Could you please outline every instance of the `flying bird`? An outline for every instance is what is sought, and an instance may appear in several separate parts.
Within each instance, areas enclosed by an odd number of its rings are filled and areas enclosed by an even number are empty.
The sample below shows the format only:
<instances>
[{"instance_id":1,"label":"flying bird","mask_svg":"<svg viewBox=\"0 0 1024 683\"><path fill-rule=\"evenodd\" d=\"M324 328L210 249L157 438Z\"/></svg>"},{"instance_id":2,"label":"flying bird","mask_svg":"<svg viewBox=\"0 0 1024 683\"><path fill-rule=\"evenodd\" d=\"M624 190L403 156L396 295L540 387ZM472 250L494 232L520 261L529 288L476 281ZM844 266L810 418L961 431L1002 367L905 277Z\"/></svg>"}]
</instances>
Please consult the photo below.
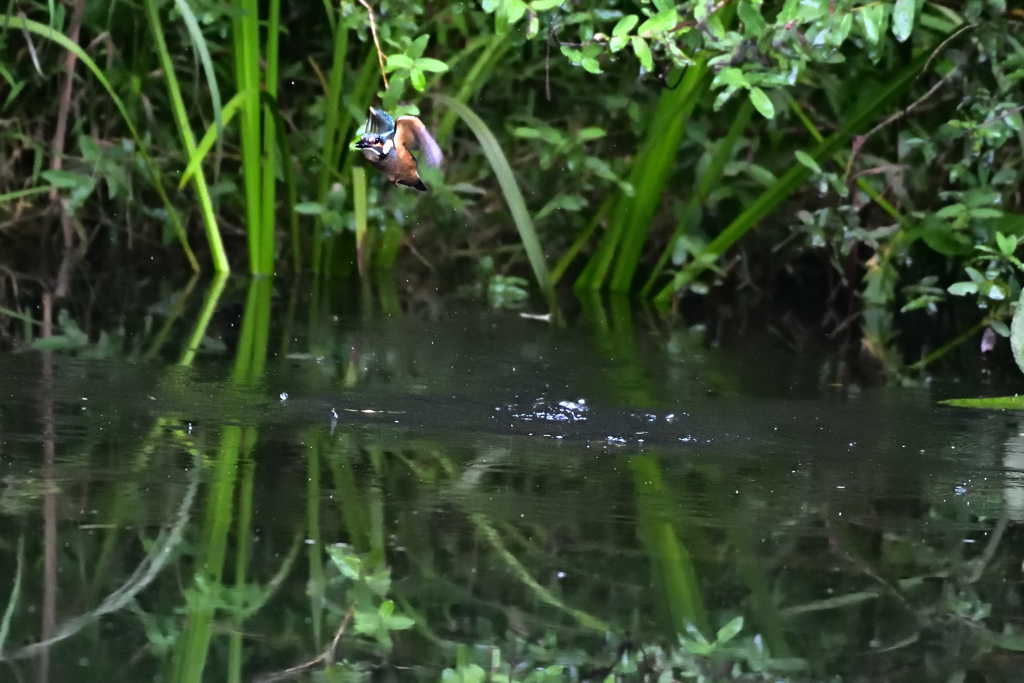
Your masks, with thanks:
<instances>
[{"instance_id":1,"label":"flying bird","mask_svg":"<svg viewBox=\"0 0 1024 683\"><path fill-rule=\"evenodd\" d=\"M417 159L412 155L411 151L421 151L424 163L436 167L440 165L442 158L441 150L421 120L415 116L401 116L396 120L384 111L370 107L366 127L355 145L373 167L384 173L390 182L423 191L429 190L419 176Z\"/></svg>"}]
</instances>

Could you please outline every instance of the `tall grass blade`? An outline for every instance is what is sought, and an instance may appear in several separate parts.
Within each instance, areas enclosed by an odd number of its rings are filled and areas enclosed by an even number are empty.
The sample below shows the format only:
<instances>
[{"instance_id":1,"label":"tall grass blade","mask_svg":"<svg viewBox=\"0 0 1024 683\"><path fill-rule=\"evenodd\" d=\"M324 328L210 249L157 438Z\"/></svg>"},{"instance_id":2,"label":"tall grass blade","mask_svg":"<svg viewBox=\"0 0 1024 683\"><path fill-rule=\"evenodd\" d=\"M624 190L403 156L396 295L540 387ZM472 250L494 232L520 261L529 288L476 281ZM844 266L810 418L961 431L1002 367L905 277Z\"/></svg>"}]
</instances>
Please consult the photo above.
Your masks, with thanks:
<instances>
[{"instance_id":1,"label":"tall grass blade","mask_svg":"<svg viewBox=\"0 0 1024 683\"><path fill-rule=\"evenodd\" d=\"M340 102L348 40L349 29L338 24L334 30L334 50L329 82L325 95L327 99L323 148L321 156L323 163L317 196L319 202L324 203L330 186L331 172L335 167L335 146L339 144L337 133L341 111ZM318 218L315 223L312 251L312 272L320 272L324 237L322 221Z\"/></svg>"},{"instance_id":2,"label":"tall grass blade","mask_svg":"<svg viewBox=\"0 0 1024 683\"><path fill-rule=\"evenodd\" d=\"M194 150L189 156L189 161L182 175L179 185L179 189L184 187L191 178L200 168L207 155L217 142L220 133L215 124L209 127ZM228 125L240 109L245 100L251 93L241 91L231 98L224 106L222 110L223 126Z\"/></svg>"},{"instance_id":3,"label":"tall grass blade","mask_svg":"<svg viewBox=\"0 0 1024 683\"><path fill-rule=\"evenodd\" d=\"M184 105L173 64L164 36L155 0L146 0L147 16L167 86L172 111L179 134L187 154L192 155L196 148L195 141ZM213 260L215 272L229 272L230 268L217 225L212 203L204 174L200 170L193 175L193 179L199 199L205 231Z\"/></svg>"},{"instance_id":4,"label":"tall grass blade","mask_svg":"<svg viewBox=\"0 0 1024 683\"><path fill-rule=\"evenodd\" d=\"M10 631L10 626L13 615L20 597L21 584L24 562L24 535L19 538L18 546L16 571L13 585L7 607L4 613L2 621L0 621L0 652L3 652L6 641Z\"/></svg>"},{"instance_id":5,"label":"tall grass blade","mask_svg":"<svg viewBox=\"0 0 1024 683\"><path fill-rule=\"evenodd\" d=\"M308 592L311 605L313 640L316 646L320 648L322 641L322 627L325 604L326 583L324 575L324 551L320 526L321 514L320 506L323 499L321 492L320 475L321 471L320 458L320 435L318 429L309 429L305 436L307 468L306 536L311 542L308 547L309 569Z\"/></svg>"},{"instance_id":6,"label":"tall grass blade","mask_svg":"<svg viewBox=\"0 0 1024 683\"><path fill-rule=\"evenodd\" d=\"M49 192L52 188L50 185L24 189L11 192L10 193L0 194L0 203L2 203L27 196Z\"/></svg>"},{"instance_id":7,"label":"tall grass blade","mask_svg":"<svg viewBox=\"0 0 1024 683\"><path fill-rule=\"evenodd\" d=\"M660 196L660 189L655 187L658 182L656 177L664 172L674 156L683 132L683 126L689 102L697 103L690 89L696 86L692 83L681 84L676 88L663 91L653 119L649 125L646 136L638 151L628 179L637 194L631 198L622 193L618 193L607 229L596 252L590 259L574 285L577 292L587 289L598 289L603 286L628 225L634 225L633 212L641 209L641 205L650 205L652 197ZM686 78L679 69L670 71L668 79ZM642 238L646 238L647 226L641 225ZM697 67L691 67L688 74L695 74ZM665 141L669 134L674 140ZM666 134L667 127L672 129Z\"/></svg>"},{"instance_id":8,"label":"tall grass blade","mask_svg":"<svg viewBox=\"0 0 1024 683\"><path fill-rule=\"evenodd\" d=\"M709 623L700 592L696 573L690 553L679 537L667 512L677 508L663 482L658 461L650 456L636 456L629 459L634 478L634 483L638 512L637 522L653 569L663 594L663 603L676 634L685 634L687 625L692 624L702 632L708 635Z\"/></svg>"},{"instance_id":9,"label":"tall grass blade","mask_svg":"<svg viewBox=\"0 0 1024 683\"><path fill-rule=\"evenodd\" d=\"M362 166L353 166L352 171L353 204L356 232L357 266L361 279L366 277L366 266L370 255L366 253L367 241L367 182L365 170Z\"/></svg>"},{"instance_id":10,"label":"tall grass blade","mask_svg":"<svg viewBox=\"0 0 1024 683\"><path fill-rule=\"evenodd\" d=\"M278 89L279 59L280 9L281 0L269 0L265 54L265 93L274 103L273 107L265 105L266 113L263 119L263 178L261 199L262 205L262 216L260 227L262 232L261 245L260 273L269 275L274 273L275 247L276 175L277 165L276 152L277 120L273 113L277 109L276 104Z\"/></svg>"},{"instance_id":11,"label":"tall grass blade","mask_svg":"<svg viewBox=\"0 0 1024 683\"><path fill-rule=\"evenodd\" d=\"M178 365L182 367L191 367L192 363L205 335L227 281L227 273L217 273L210 284L199 315L179 360Z\"/></svg>"},{"instance_id":12,"label":"tall grass blade","mask_svg":"<svg viewBox=\"0 0 1024 683\"><path fill-rule=\"evenodd\" d=\"M24 18L7 15L0 15L0 27L15 27L42 37L56 43L65 49L74 53L78 59L90 70L111 98L122 117L135 143L146 167L152 178L154 187L167 211L172 225L193 270L198 271L199 265L188 243L184 228L164 188L159 170L146 151L142 139L133 123L126 107L98 66L81 47L59 32L39 23Z\"/></svg>"},{"instance_id":13,"label":"tall grass blade","mask_svg":"<svg viewBox=\"0 0 1024 683\"><path fill-rule=\"evenodd\" d=\"M262 265L262 230L260 122L260 103L258 93L260 89L259 68L260 53L259 49L258 4L255 0L241 0L232 18L232 27L237 91L249 93L242 104L240 127L242 155L242 171L245 190L245 202L250 270L254 274L260 273Z\"/></svg>"},{"instance_id":14,"label":"tall grass blade","mask_svg":"<svg viewBox=\"0 0 1024 683\"><path fill-rule=\"evenodd\" d=\"M261 96L264 105L274 120L277 133L276 140L282 160L282 170L287 196L293 266L295 273L301 272L302 257L299 230L299 215L294 209L298 201L297 188L293 166L293 159L288 134L276 100L264 91Z\"/></svg>"},{"instance_id":15,"label":"tall grass blade","mask_svg":"<svg viewBox=\"0 0 1024 683\"><path fill-rule=\"evenodd\" d=\"M472 96L478 91L486 76L490 74L498 62L512 46L505 35L494 35L487 39L484 49L465 78L456 94L454 99L466 105ZM442 146L448 140L458 116L454 111L448 111L444 116L438 128L436 139ZM471 50L471 46L466 48L467 53Z\"/></svg>"},{"instance_id":16,"label":"tall grass blade","mask_svg":"<svg viewBox=\"0 0 1024 683\"><path fill-rule=\"evenodd\" d=\"M714 155L708 165L698 177L694 191L689 201L684 220L680 221L654 269L651 273L641 292L641 296L645 298L654 286L664 267L674 252L676 243L685 230L692 227L686 224L696 213L697 208L701 206L715 185L720 179L723 169L730 158L736 145L750 121L754 108L749 98L744 98L725 137L718 141Z\"/></svg>"},{"instance_id":17,"label":"tall grass blade","mask_svg":"<svg viewBox=\"0 0 1024 683\"><path fill-rule=\"evenodd\" d=\"M665 306L674 292L681 289L694 280L696 276L712 265L714 261L806 181L811 171L797 160L792 165L772 186L768 188L706 247L703 254L678 273L668 285L660 291L654 302L660 306ZM918 56L902 71L848 118L834 134L820 143L807 153L819 163L834 153L855 131L860 129L911 84L922 67L927 63L930 53L926 52Z\"/></svg>"},{"instance_id":18,"label":"tall grass blade","mask_svg":"<svg viewBox=\"0 0 1024 683\"><path fill-rule=\"evenodd\" d=\"M218 134L214 166L214 183L219 177L220 167L222 156L222 140L221 133L225 124L222 115L222 100L216 75L207 44L197 20L186 0L175 0L175 4L182 16L188 32L199 57L203 69L210 94L214 117L214 124Z\"/></svg>"},{"instance_id":19,"label":"tall grass blade","mask_svg":"<svg viewBox=\"0 0 1024 683\"><path fill-rule=\"evenodd\" d=\"M710 83L711 77L706 58L700 58L697 64L688 68L676 90L665 91L645 140L646 149L643 155L644 160L632 182L636 194L633 198L621 197L613 220L622 222L622 240L609 288L616 292L628 292L653 220L661 205L661 199L673 168L678 149L684 137L686 123Z\"/></svg>"},{"instance_id":20,"label":"tall grass blade","mask_svg":"<svg viewBox=\"0 0 1024 683\"><path fill-rule=\"evenodd\" d=\"M336 29L336 21L333 10L331 5L330 0L323 0L323 3L330 31L331 31L332 35Z\"/></svg>"},{"instance_id":21,"label":"tall grass blade","mask_svg":"<svg viewBox=\"0 0 1024 683\"><path fill-rule=\"evenodd\" d=\"M552 269L551 276L553 285L557 284L568 267L583 247L591 238L614 205L614 195L609 195L602 204L582 233L577 237Z\"/></svg>"},{"instance_id":22,"label":"tall grass blade","mask_svg":"<svg viewBox=\"0 0 1024 683\"><path fill-rule=\"evenodd\" d=\"M906 218L872 187L863 176L857 178L858 187L873 201L901 225L905 224ZM790 95L789 100L791 109L818 144L823 141L824 137L810 119L795 98ZM845 163L839 157L838 153L833 153L832 160L840 167L845 168Z\"/></svg>"},{"instance_id":23,"label":"tall grass blade","mask_svg":"<svg viewBox=\"0 0 1024 683\"><path fill-rule=\"evenodd\" d=\"M557 308L551 279L540 242L523 197L504 153L493 134L483 121L466 105L450 97L442 95L432 95L434 99L456 112L475 134L497 177L534 273L537 283L554 312Z\"/></svg>"}]
</instances>

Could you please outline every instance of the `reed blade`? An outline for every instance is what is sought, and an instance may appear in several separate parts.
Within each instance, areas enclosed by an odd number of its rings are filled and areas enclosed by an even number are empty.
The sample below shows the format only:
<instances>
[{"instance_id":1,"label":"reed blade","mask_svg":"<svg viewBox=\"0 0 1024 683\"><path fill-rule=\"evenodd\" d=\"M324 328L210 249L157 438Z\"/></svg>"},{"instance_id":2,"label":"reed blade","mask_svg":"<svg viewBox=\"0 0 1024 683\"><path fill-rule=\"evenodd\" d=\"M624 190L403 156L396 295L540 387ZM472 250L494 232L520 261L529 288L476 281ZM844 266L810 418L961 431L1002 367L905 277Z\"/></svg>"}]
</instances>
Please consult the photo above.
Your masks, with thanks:
<instances>
[{"instance_id":1,"label":"reed blade","mask_svg":"<svg viewBox=\"0 0 1024 683\"><path fill-rule=\"evenodd\" d=\"M196 150L195 140L184 104L173 63L164 36L155 0L146 0L147 14L157 53L163 70L172 112L179 135L187 154L191 156ZM214 265L215 272L228 272L230 269L217 224L212 202L204 173L199 167L193 174L192 178L199 200L203 222ZM201 33L198 38L202 42Z\"/></svg>"},{"instance_id":2,"label":"reed blade","mask_svg":"<svg viewBox=\"0 0 1024 683\"><path fill-rule=\"evenodd\" d=\"M683 288L714 263L714 261L803 184L810 175L810 168L795 160L791 166L773 185L769 187L707 246L702 254L677 274L669 284L661 290L655 299L657 305L666 307L673 293ZM856 131L861 129L882 109L891 102L911 84L927 61L930 53L924 52L916 57L912 62L873 97L852 114L833 135L824 140L808 152L809 156L819 163L834 153Z\"/></svg>"},{"instance_id":3,"label":"reed blade","mask_svg":"<svg viewBox=\"0 0 1024 683\"><path fill-rule=\"evenodd\" d=\"M466 105L450 97L442 95L432 95L433 99L445 105L458 114L476 136L495 173L515 223L538 285L545 296L553 313L557 310L552 281L539 239L523 197L507 159L499 143L485 123Z\"/></svg>"},{"instance_id":4,"label":"reed blade","mask_svg":"<svg viewBox=\"0 0 1024 683\"><path fill-rule=\"evenodd\" d=\"M79 61L91 71L116 106L137 146L140 155L152 179L154 188L157 192L167 212L173 228L193 270L198 271L199 265L188 242L184 228L176 211L170 201L162 182L161 174L146 150L141 137L133 123L126 107L98 66L81 47L61 33L42 24L24 18L7 15L0 15L0 28L14 27L26 32L38 35L57 44L76 55Z\"/></svg>"},{"instance_id":5,"label":"reed blade","mask_svg":"<svg viewBox=\"0 0 1024 683\"><path fill-rule=\"evenodd\" d=\"M214 125L217 131L217 145L214 164L214 183L219 179L220 168L222 157L222 131L225 124L223 118L222 100L216 74L207 44L197 20L186 0L175 0L175 6L181 14L203 69L214 115Z\"/></svg>"},{"instance_id":6,"label":"reed blade","mask_svg":"<svg viewBox=\"0 0 1024 683\"><path fill-rule=\"evenodd\" d=\"M261 272L263 248L261 185L260 104L258 93L260 89L259 66L260 60L258 18L258 3L254 0L240 0L232 19L232 26L237 92L249 94L242 101L240 128L242 155L242 172L245 191L245 208L250 270L254 274Z\"/></svg>"}]
</instances>

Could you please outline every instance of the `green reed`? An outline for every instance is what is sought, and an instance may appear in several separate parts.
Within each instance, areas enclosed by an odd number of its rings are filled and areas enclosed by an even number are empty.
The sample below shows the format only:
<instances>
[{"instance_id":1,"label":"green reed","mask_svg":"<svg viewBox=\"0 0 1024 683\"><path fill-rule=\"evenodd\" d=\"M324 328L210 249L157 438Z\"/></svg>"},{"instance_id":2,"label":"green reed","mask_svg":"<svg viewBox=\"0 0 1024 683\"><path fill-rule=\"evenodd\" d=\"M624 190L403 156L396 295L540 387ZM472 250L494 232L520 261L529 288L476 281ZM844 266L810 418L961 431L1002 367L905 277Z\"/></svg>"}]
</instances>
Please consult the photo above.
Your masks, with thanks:
<instances>
[{"instance_id":1,"label":"green reed","mask_svg":"<svg viewBox=\"0 0 1024 683\"><path fill-rule=\"evenodd\" d=\"M432 95L434 100L446 106L460 117L476 136L495 173L515 223L538 285L547 300L552 312L557 310L553 285L541 244L531 217L510 165L499 143L485 123L466 105L452 98L442 95Z\"/></svg>"},{"instance_id":2,"label":"green reed","mask_svg":"<svg viewBox=\"0 0 1024 683\"><path fill-rule=\"evenodd\" d=\"M242 171L245 195L246 232L248 239L250 271L254 274L269 274L273 272L273 226L271 222L269 239L263 222L261 169L262 165L260 130L261 109L259 99L260 83L259 64L260 60L258 3L254 0L238 0L232 19L236 88L239 93L245 93L242 99L240 127ZM271 255L271 264L265 264L265 254L268 250Z\"/></svg>"},{"instance_id":3,"label":"green reed","mask_svg":"<svg viewBox=\"0 0 1024 683\"><path fill-rule=\"evenodd\" d=\"M685 122L705 91L710 81L706 63L702 62L682 75L678 68L669 73L669 78L684 79L677 88L663 90L652 120L631 169L628 179L636 193L631 197L621 193L616 198L607 229L599 246L574 284L576 291L602 288L618 254L612 286L613 291L627 291L637 264L642 246L657 208L684 132Z\"/></svg>"},{"instance_id":4,"label":"green reed","mask_svg":"<svg viewBox=\"0 0 1024 683\"><path fill-rule=\"evenodd\" d=\"M693 191L687 204L683 218L678 224L655 267L649 276L641 292L642 296L646 298L674 252L677 241L686 231L695 227L694 220L699 214L702 204L720 179L724 168L750 122L754 108L750 100L747 98L741 103L726 136L717 142L714 153L708 166L698 174Z\"/></svg>"},{"instance_id":5,"label":"green reed","mask_svg":"<svg viewBox=\"0 0 1024 683\"><path fill-rule=\"evenodd\" d=\"M166 43L155 0L146 0L147 16L168 91L173 117L186 153L191 156L196 152L196 142L189 122L173 62ZM216 272L221 273L230 270L218 227L208 186L202 170L198 168L192 177L199 200L202 217ZM179 8L184 16L195 47L203 63L208 81L208 89L213 93L215 116L218 125L221 120L220 97L208 49L194 17L185 2L178 2Z\"/></svg>"},{"instance_id":6,"label":"green reed","mask_svg":"<svg viewBox=\"0 0 1024 683\"><path fill-rule=\"evenodd\" d=\"M768 215L782 202L801 187L810 176L812 170L798 161L794 161L790 168L769 187L722 231L705 249L702 254L677 273L671 282L662 289L655 298L655 303L660 306L667 306L673 293L687 286L698 275L711 266L717 258ZM806 153L819 164L836 152L856 131L861 129L894 100L911 84L928 60L930 53L924 51L892 79L879 92L855 109L837 131Z\"/></svg>"},{"instance_id":7,"label":"green reed","mask_svg":"<svg viewBox=\"0 0 1024 683\"><path fill-rule=\"evenodd\" d=\"M75 54L78 59L91 72L107 93L116 107L137 146L138 152L152 179L154 188L157 192L165 208L174 231L193 270L198 271L199 265L188 242L184 227L165 190L160 172L148 153L124 103L115 91L101 69L81 47L59 32L45 25L24 18L7 15L0 15L0 28L16 28L38 35L59 45L63 48Z\"/></svg>"}]
</instances>

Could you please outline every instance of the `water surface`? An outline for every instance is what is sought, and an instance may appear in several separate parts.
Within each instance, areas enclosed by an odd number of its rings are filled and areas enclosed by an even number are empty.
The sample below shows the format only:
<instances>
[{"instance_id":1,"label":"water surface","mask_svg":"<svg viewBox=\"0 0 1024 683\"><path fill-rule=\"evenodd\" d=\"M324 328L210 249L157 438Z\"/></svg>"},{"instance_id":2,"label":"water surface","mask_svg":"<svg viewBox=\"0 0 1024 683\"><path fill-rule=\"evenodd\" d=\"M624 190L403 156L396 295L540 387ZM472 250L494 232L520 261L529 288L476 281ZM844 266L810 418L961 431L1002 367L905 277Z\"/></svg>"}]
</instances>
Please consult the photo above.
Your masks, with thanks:
<instances>
[{"instance_id":1,"label":"water surface","mask_svg":"<svg viewBox=\"0 0 1024 683\"><path fill-rule=\"evenodd\" d=\"M797 355L756 343L739 350L709 348L699 333L664 325L589 316L560 329L510 312L441 312L435 316L310 314L305 326L275 312L267 298L252 294L238 321L201 328L195 357L185 352L194 321L184 319L150 359L34 351L0 356L0 609L4 604L2 680L80 681L392 680L599 680L647 675L714 680L1015 680L1020 658L1024 435L1015 414L974 412L937 405L966 388L943 380L921 386L863 388L834 385L835 362L829 356Z\"/></svg>"}]
</instances>

